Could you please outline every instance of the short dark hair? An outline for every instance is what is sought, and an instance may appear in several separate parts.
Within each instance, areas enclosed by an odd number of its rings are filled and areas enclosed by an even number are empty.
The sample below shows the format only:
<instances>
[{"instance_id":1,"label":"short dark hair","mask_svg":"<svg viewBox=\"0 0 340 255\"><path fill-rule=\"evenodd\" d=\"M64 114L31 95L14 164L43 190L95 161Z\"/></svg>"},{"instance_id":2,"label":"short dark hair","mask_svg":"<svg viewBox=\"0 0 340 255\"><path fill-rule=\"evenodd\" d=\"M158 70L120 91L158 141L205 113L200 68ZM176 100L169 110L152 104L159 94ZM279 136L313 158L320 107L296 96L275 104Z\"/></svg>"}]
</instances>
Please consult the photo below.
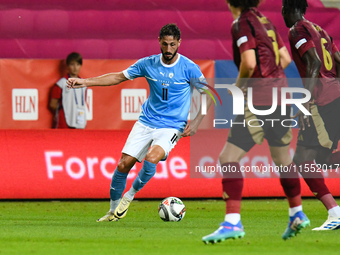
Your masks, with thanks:
<instances>
[{"instance_id":1,"label":"short dark hair","mask_svg":"<svg viewBox=\"0 0 340 255\"><path fill-rule=\"evenodd\" d=\"M231 6L236 7L241 7L245 9L248 9L253 7L257 7L259 4L261 0L227 0L227 1Z\"/></svg>"},{"instance_id":2,"label":"short dark hair","mask_svg":"<svg viewBox=\"0 0 340 255\"><path fill-rule=\"evenodd\" d=\"M283 0L283 5L285 9L289 12L299 11L300 12L303 14L305 14L308 6L307 0Z\"/></svg>"},{"instance_id":3,"label":"short dark hair","mask_svg":"<svg viewBox=\"0 0 340 255\"><path fill-rule=\"evenodd\" d=\"M82 57L79 53L75 52L73 52L69 54L66 59L66 64L69 65L72 61L76 61L77 62L81 65L82 65L82 61L83 61Z\"/></svg>"},{"instance_id":4,"label":"short dark hair","mask_svg":"<svg viewBox=\"0 0 340 255\"><path fill-rule=\"evenodd\" d=\"M165 37L166 36L173 36L174 39L180 40L181 34L180 30L177 26L176 24L170 23L162 27L159 33L159 38L161 39Z\"/></svg>"}]
</instances>

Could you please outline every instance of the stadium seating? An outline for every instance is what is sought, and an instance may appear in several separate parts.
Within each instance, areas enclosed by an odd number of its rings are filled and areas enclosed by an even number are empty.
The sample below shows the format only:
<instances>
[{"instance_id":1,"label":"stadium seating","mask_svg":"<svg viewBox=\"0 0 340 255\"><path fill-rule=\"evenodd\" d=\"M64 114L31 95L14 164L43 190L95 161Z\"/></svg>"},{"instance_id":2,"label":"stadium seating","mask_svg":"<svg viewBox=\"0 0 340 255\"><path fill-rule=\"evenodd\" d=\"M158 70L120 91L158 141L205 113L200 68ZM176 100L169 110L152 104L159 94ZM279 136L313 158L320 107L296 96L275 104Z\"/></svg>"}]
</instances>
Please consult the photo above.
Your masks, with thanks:
<instances>
[{"instance_id":1,"label":"stadium seating","mask_svg":"<svg viewBox=\"0 0 340 255\"><path fill-rule=\"evenodd\" d=\"M232 17L224 0L174 0L170 2L163 0L148 0L130 1L117 0L113 1L93 1L89 0L77 1L60 0L56 1L34 0L2 0L0 6L0 22L1 26L0 35L0 57L5 58L47 58L58 59L63 58L71 51L80 51L85 58L98 59L135 59L158 52L157 37L160 27L164 24L171 22L177 23L183 32L183 43L181 47L181 53L193 59L232 59L230 28ZM339 9L324 8L320 0L309 0L309 7L306 18L316 22L333 36L336 42L340 42L340 37L336 27L340 22ZM280 14L281 10L281 0L266 0L260 8L277 26L285 42L287 42L287 29Z\"/></svg>"}]
</instances>

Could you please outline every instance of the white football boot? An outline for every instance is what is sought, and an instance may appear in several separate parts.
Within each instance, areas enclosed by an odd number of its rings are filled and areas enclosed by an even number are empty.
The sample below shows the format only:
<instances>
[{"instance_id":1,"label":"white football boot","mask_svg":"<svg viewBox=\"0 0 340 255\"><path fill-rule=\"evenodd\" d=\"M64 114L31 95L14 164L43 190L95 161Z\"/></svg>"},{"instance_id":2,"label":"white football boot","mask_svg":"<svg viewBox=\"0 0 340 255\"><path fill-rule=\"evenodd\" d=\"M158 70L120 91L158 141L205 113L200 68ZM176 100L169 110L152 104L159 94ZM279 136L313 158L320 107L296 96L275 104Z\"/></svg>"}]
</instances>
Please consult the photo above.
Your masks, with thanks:
<instances>
[{"instance_id":1,"label":"white football boot","mask_svg":"<svg viewBox=\"0 0 340 255\"><path fill-rule=\"evenodd\" d=\"M340 229L340 217L331 217L329 216L327 220L319 227L313 229L311 230L318 231L333 230Z\"/></svg>"},{"instance_id":2,"label":"white football boot","mask_svg":"<svg viewBox=\"0 0 340 255\"><path fill-rule=\"evenodd\" d=\"M108 211L106 215L105 215L96 221L99 222L104 222L117 221L119 220L114 214L111 210L109 211Z\"/></svg>"}]
</instances>

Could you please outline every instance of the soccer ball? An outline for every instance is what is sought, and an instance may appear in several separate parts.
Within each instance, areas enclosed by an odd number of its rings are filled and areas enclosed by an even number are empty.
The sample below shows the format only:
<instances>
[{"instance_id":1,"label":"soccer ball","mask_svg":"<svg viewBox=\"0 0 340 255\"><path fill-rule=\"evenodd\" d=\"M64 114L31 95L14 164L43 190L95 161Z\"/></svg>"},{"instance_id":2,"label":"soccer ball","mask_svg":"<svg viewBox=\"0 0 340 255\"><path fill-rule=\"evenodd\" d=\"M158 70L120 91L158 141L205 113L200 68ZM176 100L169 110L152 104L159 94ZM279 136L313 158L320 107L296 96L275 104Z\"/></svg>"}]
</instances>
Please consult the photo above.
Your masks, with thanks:
<instances>
[{"instance_id":1,"label":"soccer ball","mask_svg":"<svg viewBox=\"0 0 340 255\"><path fill-rule=\"evenodd\" d=\"M185 214L185 206L182 201L178 198L174 197L168 197L163 200L160 204L158 210L160 218L164 221L172 221L176 222L181 220L184 218Z\"/></svg>"}]
</instances>

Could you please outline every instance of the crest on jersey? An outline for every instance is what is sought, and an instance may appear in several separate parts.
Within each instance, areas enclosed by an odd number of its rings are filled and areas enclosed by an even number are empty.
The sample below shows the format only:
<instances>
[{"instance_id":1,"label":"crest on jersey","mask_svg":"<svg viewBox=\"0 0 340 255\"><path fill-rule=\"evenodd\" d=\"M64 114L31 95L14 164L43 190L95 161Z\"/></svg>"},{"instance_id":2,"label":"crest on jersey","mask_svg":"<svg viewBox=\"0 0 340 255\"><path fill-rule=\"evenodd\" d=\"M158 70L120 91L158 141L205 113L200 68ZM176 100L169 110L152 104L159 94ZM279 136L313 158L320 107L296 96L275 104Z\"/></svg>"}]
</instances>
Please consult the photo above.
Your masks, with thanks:
<instances>
[{"instance_id":1,"label":"crest on jersey","mask_svg":"<svg viewBox=\"0 0 340 255\"><path fill-rule=\"evenodd\" d=\"M169 73L169 78L173 78L174 74L173 73Z\"/></svg>"}]
</instances>

